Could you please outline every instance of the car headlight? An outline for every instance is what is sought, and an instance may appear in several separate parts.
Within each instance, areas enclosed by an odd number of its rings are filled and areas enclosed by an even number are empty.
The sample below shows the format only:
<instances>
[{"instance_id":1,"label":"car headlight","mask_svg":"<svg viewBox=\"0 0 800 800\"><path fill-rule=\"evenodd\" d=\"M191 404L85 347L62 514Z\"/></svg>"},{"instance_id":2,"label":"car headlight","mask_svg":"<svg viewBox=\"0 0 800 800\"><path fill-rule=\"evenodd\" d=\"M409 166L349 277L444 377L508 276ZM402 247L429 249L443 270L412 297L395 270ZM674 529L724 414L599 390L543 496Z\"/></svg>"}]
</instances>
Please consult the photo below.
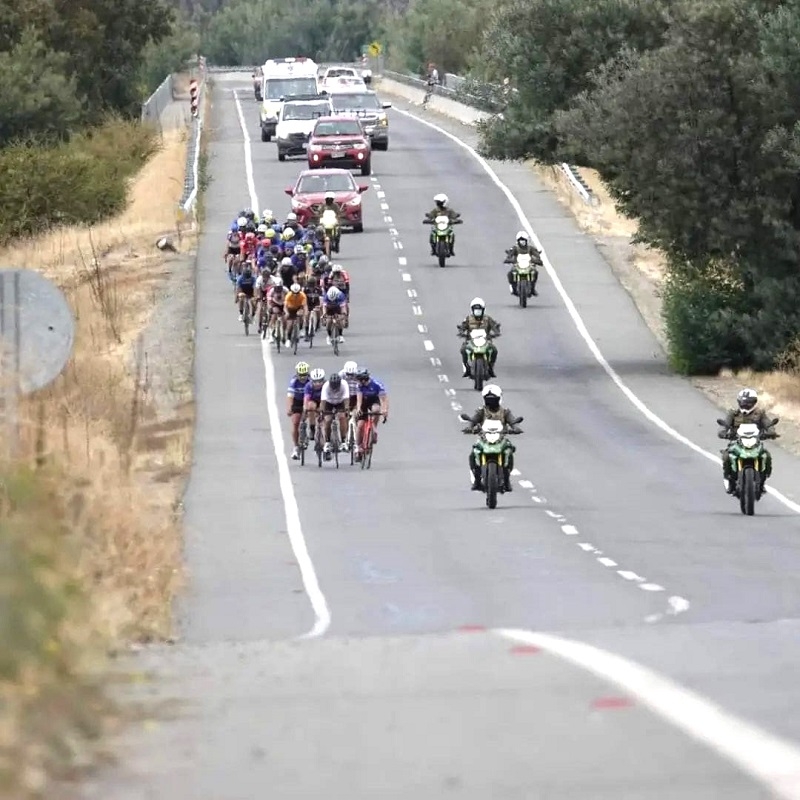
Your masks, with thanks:
<instances>
[{"instance_id":1,"label":"car headlight","mask_svg":"<svg viewBox=\"0 0 800 800\"><path fill-rule=\"evenodd\" d=\"M386 115L384 115L379 118L378 123L379 126L386 127L388 126L388 119Z\"/></svg>"},{"instance_id":2,"label":"car headlight","mask_svg":"<svg viewBox=\"0 0 800 800\"><path fill-rule=\"evenodd\" d=\"M362 200L361 196L357 196L351 200L346 203L346 205L356 207L360 205Z\"/></svg>"},{"instance_id":3,"label":"car headlight","mask_svg":"<svg viewBox=\"0 0 800 800\"><path fill-rule=\"evenodd\" d=\"M307 203L304 202L296 198L292 198L291 203L292 208L298 209L307 207Z\"/></svg>"},{"instance_id":4,"label":"car headlight","mask_svg":"<svg viewBox=\"0 0 800 800\"><path fill-rule=\"evenodd\" d=\"M323 149L322 145L313 143L309 143L309 150L315 151L319 151Z\"/></svg>"},{"instance_id":5,"label":"car headlight","mask_svg":"<svg viewBox=\"0 0 800 800\"><path fill-rule=\"evenodd\" d=\"M354 149L358 150L362 150L367 149L367 145L363 143L357 143L354 145Z\"/></svg>"}]
</instances>

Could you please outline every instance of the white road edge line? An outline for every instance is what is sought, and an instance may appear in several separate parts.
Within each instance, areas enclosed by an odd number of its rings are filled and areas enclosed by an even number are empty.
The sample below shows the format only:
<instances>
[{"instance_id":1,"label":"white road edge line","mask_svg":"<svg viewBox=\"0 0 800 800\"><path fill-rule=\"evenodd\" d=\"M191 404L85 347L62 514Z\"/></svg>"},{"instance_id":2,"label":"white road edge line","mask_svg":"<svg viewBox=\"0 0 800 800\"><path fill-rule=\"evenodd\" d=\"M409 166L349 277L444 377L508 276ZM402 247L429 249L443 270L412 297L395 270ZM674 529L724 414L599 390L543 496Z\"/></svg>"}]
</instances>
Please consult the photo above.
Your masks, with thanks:
<instances>
[{"instance_id":1,"label":"white road edge line","mask_svg":"<svg viewBox=\"0 0 800 800\"><path fill-rule=\"evenodd\" d=\"M599 677L610 682L634 697L658 716L710 748L767 787L782 800L800 800L800 748L754 725L727 712L715 704L663 676L627 659L587 644L551 635L512 629L494 629L493 633L513 642L535 646Z\"/></svg>"},{"instance_id":2,"label":"white road edge line","mask_svg":"<svg viewBox=\"0 0 800 800\"><path fill-rule=\"evenodd\" d=\"M486 160L469 145L450 132L412 113L395 107L394 110L421 123L447 137L475 158L493 182L504 194L517 215L520 222L542 253L543 264L549 277L560 296L577 330L595 359L618 388L642 415L668 435L714 463L721 465L719 457L701 447L673 428L656 414L631 390L605 358L597 344L592 337L574 303L561 282L557 273L546 254L541 242L534 231L520 204L511 191L500 179ZM791 511L800 514L800 504L793 501L769 485L765 491Z\"/></svg>"},{"instance_id":3,"label":"white road edge line","mask_svg":"<svg viewBox=\"0 0 800 800\"><path fill-rule=\"evenodd\" d=\"M288 538L299 568L304 588L311 604L315 619L314 624L310 631L299 638L316 638L326 633L331 624L331 613L326 599L321 590L313 563L309 554L300 519L298 504L295 495L283 438L282 419L277 407L275 374L271 356L270 342L261 340L265 377L267 406L271 437L279 474L279 483L283 500ZM238 95L234 90L234 97L244 142L244 154L246 177L252 208L259 208L253 173L251 141Z\"/></svg>"}]
</instances>

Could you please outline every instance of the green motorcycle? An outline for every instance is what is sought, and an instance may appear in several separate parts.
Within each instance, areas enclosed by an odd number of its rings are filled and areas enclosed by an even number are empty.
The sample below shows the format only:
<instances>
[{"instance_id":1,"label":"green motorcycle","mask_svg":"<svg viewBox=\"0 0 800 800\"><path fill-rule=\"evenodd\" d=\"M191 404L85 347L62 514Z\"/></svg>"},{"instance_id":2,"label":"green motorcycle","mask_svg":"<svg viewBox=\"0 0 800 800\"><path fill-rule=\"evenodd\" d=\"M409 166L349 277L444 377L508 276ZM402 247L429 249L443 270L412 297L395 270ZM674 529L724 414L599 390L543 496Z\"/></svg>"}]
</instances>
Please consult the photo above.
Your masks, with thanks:
<instances>
[{"instance_id":1,"label":"green motorcycle","mask_svg":"<svg viewBox=\"0 0 800 800\"><path fill-rule=\"evenodd\" d=\"M532 296L533 292L534 280L538 274L538 270L529 253L521 253L516 256L516 261L513 270L513 274L519 301L520 308L526 308L528 303L528 298Z\"/></svg>"},{"instance_id":2,"label":"green motorcycle","mask_svg":"<svg viewBox=\"0 0 800 800\"><path fill-rule=\"evenodd\" d=\"M454 240L454 236L453 225L462 223L461 219L451 220L449 216L445 214L441 214L432 219L427 219L423 220L423 224L429 224L434 225L433 236L433 245L440 268L444 268L446 263L446 259L450 257L450 252L451 244Z\"/></svg>"},{"instance_id":3,"label":"green motorcycle","mask_svg":"<svg viewBox=\"0 0 800 800\"><path fill-rule=\"evenodd\" d=\"M770 456L763 444L764 439L777 438L778 434L770 430L761 430L757 424L745 423L737 427L735 438L722 456L729 459L731 471L735 478L734 496L738 498L742 514L750 516L754 515L755 503L763 496L768 464ZM728 430L719 431L719 438L729 438ZM779 418L773 418L770 428L779 422ZM726 421L718 419L718 424L724 425Z\"/></svg>"},{"instance_id":4,"label":"green motorcycle","mask_svg":"<svg viewBox=\"0 0 800 800\"><path fill-rule=\"evenodd\" d=\"M476 329L469 332L469 341L467 345L467 360L469 365L475 391L482 391L484 384L490 377L490 357L495 348L492 339L484 329ZM467 334L461 332L460 336L467 339Z\"/></svg>"},{"instance_id":5,"label":"green motorcycle","mask_svg":"<svg viewBox=\"0 0 800 800\"><path fill-rule=\"evenodd\" d=\"M476 464L480 469L481 479L487 507L491 509L496 508L498 493L505 493L506 481L510 478L511 460L516 447L506 438L511 434L518 434L523 431L508 429L501 420L485 420L481 426L477 440L473 445L472 454ZM461 414L460 419L466 422L471 421L467 415ZM522 416L513 421L515 426L524 420ZM473 433L473 428L466 428L464 433Z\"/></svg>"}]
</instances>

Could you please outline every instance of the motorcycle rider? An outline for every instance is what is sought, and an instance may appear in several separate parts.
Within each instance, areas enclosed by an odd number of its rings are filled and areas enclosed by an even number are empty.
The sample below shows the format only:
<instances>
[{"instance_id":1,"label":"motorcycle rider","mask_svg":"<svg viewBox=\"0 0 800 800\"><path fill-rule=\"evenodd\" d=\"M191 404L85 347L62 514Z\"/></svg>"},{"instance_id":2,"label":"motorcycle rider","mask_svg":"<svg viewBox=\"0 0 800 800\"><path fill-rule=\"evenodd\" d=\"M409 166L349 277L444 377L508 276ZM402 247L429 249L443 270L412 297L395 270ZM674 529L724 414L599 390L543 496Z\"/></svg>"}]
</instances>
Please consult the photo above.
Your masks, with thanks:
<instances>
[{"instance_id":1,"label":"motorcycle rider","mask_svg":"<svg viewBox=\"0 0 800 800\"><path fill-rule=\"evenodd\" d=\"M737 407L728 410L723 420L724 424L718 434L720 438L727 438L729 442L725 449L721 451L723 474L728 495L735 492L736 477L731 468L729 453L736 439L737 427L742 424L756 424L765 438L776 438L780 435L773 431L772 418L764 408L757 408L758 394L754 389L746 388L740 391L737 396ZM763 477L764 483L771 474L772 466L771 453L765 449L765 467Z\"/></svg>"},{"instance_id":2,"label":"motorcycle rider","mask_svg":"<svg viewBox=\"0 0 800 800\"><path fill-rule=\"evenodd\" d=\"M516 235L515 245L510 249L506 251L506 255L505 264L510 264L511 268L507 274L510 291L513 295L517 295L515 276L516 259L518 255L524 254L531 256L531 262L533 267L533 271L531 281L531 292L533 296L537 296L536 284L539 276L538 267L543 265L541 258L541 251L531 244L528 235L525 231L519 231Z\"/></svg>"},{"instance_id":3,"label":"motorcycle rider","mask_svg":"<svg viewBox=\"0 0 800 800\"><path fill-rule=\"evenodd\" d=\"M469 333L474 330L481 329L485 331L488 338L500 336L500 325L491 317L485 314L485 303L482 298L476 297L470 302L470 313L458 326L459 335L466 335L465 340L460 350L462 361L463 373L462 377L472 377L468 359L468 351L470 344ZM490 377L495 377L494 367L497 357L497 349L490 343L488 351Z\"/></svg>"},{"instance_id":4,"label":"motorcycle rider","mask_svg":"<svg viewBox=\"0 0 800 800\"><path fill-rule=\"evenodd\" d=\"M450 200L446 194L441 193L434 196L434 200L435 206L431 211L427 212L422 224L432 224L437 216L446 215L450 220L451 224L459 224L463 221L460 214L448 206ZM436 240L434 231L432 228L429 240L431 251L431 255L437 255L435 246ZM454 256L454 233L451 232L450 238L448 242L450 256Z\"/></svg>"},{"instance_id":5,"label":"motorcycle rider","mask_svg":"<svg viewBox=\"0 0 800 800\"><path fill-rule=\"evenodd\" d=\"M463 430L464 433L479 433L482 425L487 420L494 420L501 421L510 432L517 433L521 432L513 422L518 418L511 410L502 406L502 389L496 384L489 384L481 391L484 405L476 410ZM482 491L481 471L475 457L474 447L470 452L469 465L473 478L472 485L472 491ZM513 455L516 448L509 440L507 444L508 452L508 464L504 474L504 484L506 492L512 492L511 473L513 469Z\"/></svg>"}]
</instances>

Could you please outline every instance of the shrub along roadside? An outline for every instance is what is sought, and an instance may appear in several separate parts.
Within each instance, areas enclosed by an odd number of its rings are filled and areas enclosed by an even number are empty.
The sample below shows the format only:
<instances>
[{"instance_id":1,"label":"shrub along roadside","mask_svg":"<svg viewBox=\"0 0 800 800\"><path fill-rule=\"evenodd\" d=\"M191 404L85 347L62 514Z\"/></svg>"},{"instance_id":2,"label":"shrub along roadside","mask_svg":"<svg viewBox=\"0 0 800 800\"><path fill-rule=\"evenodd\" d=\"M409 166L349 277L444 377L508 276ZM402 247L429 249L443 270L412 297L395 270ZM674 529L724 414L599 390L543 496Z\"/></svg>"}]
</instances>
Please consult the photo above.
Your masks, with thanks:
<instances>
[{"instance_id":1,"label":"shrub along roadside","mask_svg":"<svg viewBox=\"0 0 800 800\"><path fill-rule=\"evenodd\" d=\"M37 234L58 225L93 224L120 212L126 204L128 181L159 147L157 131L140 123L111 117L98 127L88 129L67 143L55 145L43 145L32 142L19 142L0 150L0 245L7 244L11 239Z\"/></svg>"}]
</instances>

